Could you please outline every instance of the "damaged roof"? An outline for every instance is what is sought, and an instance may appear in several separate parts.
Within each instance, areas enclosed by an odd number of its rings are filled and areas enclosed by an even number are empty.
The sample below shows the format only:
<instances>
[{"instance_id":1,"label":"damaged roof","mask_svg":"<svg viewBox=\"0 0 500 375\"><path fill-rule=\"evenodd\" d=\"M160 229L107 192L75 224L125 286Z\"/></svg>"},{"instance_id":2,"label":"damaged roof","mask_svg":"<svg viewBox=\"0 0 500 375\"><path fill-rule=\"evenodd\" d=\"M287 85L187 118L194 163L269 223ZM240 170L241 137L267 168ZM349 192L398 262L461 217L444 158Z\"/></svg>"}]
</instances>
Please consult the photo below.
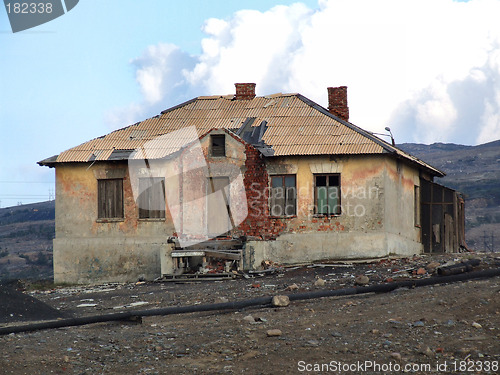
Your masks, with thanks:
<instances>
[{"instance_id":1,"label":"damaged roof","mask_svg":"<svg viewBox=\"0 0 500 375\"><path fill-rule=\"evenodd\" d=\"M127 160L132 150L139 149L147 143L152 141L157 143L154 148L158 150L157 158L161 158L178 150L186 143L182 137L160 137L187 127L194 126L199 136L215 128L222 128L230 130L237 134L248 132L248 126L264 129L258 138L273 151L272 156L313 155L348 155L389 153L416 164L436 176L444 176L444 173L351 123L331 114L328 110L299 94L279 94L257 97L247 100L235 100L235 95L219 96L201 96L166 110L153 117L94 139L65 151L56 156L40 161L40 165L53 166L59 163L74 162L88 162L112 160Z\"/></svg>"}]
</instances>

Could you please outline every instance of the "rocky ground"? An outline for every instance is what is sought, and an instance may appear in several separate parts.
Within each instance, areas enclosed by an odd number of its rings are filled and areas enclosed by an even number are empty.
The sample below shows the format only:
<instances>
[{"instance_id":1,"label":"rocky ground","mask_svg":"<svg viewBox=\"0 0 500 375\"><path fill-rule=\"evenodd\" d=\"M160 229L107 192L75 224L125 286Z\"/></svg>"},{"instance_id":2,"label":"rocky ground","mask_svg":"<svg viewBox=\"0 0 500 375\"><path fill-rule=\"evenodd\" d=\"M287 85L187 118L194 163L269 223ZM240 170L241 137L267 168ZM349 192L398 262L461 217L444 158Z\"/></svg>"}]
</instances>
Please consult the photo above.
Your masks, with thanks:
<instances>
[{"instance_id":1,"label":"rocky ground","mask_svg":"<svg viewBox=\"0 0 500 375\"><path fill-rule=\"evenodd\" d=\"M289 306L146 317L139 323L112 322L0 336L0 374L237 374L354 373L378 374L403 373L500 374L500 276L490 279L398 290L389 293L357 295L290 302ZM399 259L389 259L367 263L278 268L278 272L269 275L221 281L178 283L170 282L119 284L110 284L87 287L76 286L35 290L35 285L18 284L17 288L25 287L25 295L34 297L65 316L81 316L111 313L121 311L233 301L258 297L351 287L357 283L369 285L393 281L431 277L437 265L474 258L482 259L478 269L500 267L500 258L494 254L453 254ZM0 326L25 324L28 312L12 307L10 315L4 308Z\"/></svg>"}]
</instances>

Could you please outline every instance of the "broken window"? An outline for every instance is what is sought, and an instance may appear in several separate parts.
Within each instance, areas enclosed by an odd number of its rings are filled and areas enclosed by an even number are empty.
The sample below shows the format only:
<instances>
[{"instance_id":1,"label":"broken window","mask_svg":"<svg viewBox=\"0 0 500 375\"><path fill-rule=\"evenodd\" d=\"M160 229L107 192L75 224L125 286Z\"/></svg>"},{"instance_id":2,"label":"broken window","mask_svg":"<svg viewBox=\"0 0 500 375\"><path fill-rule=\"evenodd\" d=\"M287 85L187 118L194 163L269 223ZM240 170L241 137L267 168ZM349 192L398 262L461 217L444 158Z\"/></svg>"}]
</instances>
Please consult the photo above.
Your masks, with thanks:
<instances>
[{"instance_id":1,"label":"broken window","mask_svg":"<svg viewBox=\"0 0 500 375\"><path fill-rule=\"evenodd\" d=\"M225 150L225 135L211 135L211 156L218 157L222 157L226 155Z\"/></svg>"},{"instance_id":2,"label":"broken window","mask_svg":"<svg viewBox=\"0 0 500 375\"><path fill-rule=\"evenodd\" d=\"M98 179L98 219L111 219L122 218L124 217L123 198L123 179Z\"/></svg>"},{"instance_id":3,"label":"broken window","mask_svg":"<svg viewBox=\"0 0 500 375\"><path fill-rule=\"evenodd\" d=\"M164 219L165 217L166 206L165 199L165 179L162 177L156 177L154 178L139 178L139 191L140 193L138 198L139 218L142 219Z\"/></svg>"},{"instance_id":4,"label":"broken window","mask_svg":"<svg viewBox=\"0 0 500 375\"><path fill-rule=\"evenodd\" d=\"M314 176L315 180L315 186L314 190L315 194L315 210L316 214L325 215L341 215L340 188L340 174L319 174Z\"/></svg>"},{"instance_id":5,"label":"broken window","mask_svg":"<svg viewBox=\"0 0 500 375\"><path fill-rule=\"evenodd\" d=\"M296 215L296 207L297 203L296 190L296 175L281 175L279 176L271 176L271 183L270 210L271 216L291 216Z\"/></svg>"}]
</instances>

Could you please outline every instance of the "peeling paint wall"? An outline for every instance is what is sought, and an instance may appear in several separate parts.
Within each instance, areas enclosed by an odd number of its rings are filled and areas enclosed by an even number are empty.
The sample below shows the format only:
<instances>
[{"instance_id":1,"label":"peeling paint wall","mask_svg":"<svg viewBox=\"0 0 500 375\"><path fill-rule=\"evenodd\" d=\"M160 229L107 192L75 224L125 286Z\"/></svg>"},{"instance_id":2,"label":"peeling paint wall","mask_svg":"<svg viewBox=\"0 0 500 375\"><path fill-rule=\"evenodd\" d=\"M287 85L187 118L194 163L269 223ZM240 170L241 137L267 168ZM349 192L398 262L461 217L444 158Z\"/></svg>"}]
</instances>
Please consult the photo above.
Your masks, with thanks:
<instances>
[{"instance_id":1,"label":"peeling paint wall","mask_svg":"<svg viewBox=\"0 0 500 375\"><path fill-rule=\"evenodd\" d=\"M209 177L229 177L231 184L228 191L230 209L234 220L245 214L229 234L235 236L246 236L248 240L245 250L245 266L256 268L265 260L291 264L328 259L347 259L380 257L392 254L409 255L422 252L419 229L414 222L414 186L419 184L419 170L386 155L314 156L264 158L256 149L222 130L215 130L210 134L226 134L226 157L212 157L210 150L210 136L200 138L201 154L194 155L194 149L189 147L181 152L182 157L154 162L154 168L129 169L126 162L110 162L62 164L56 167L56 237L54 241L54 267L55 281L81 283L111 281L133 281L141 277L152 279L160 275L160 256L167 257L171 250L167 240L171 235L194 239L222 212L209 212L206 197ZM157 177L166 176L166 218L162 220L139 219L135 198L137 186L131 181L149 174ZM102 178L123 178L124 204L124 220L97 220L97 180ZM296 215L287 217L271 217L269 209L269 189L271 178L278 175L296 175L297 209ZM342 214L331 216L317 215L314 206L314 178L315 174L340 174ZM242 191L247 194L245 200L234 199ZM196 167L202 162L207 164L205 169Z\"/></svg>"},{"instance_id":2,"label":"peeling paint wall","mask_svg":"<svg viewBox=\"0 0 500 375\"><path fill-rule=\"evenodd\" d=\"M55 282L81 283L109 281L127 281L136 280L140 277L150 278L159 276L160 268L158 251L166 244L166 239L171 236L174 230L168 210L165 220L157 221L139 220L126 163L96 163L92 165L82 164L59 165L56 169L56 237L54 241L54 276ZM124 219L117 221L97 220L97 178L123 177L124 205Z\"/></svg>"},{"instance_id":3,"label":"peeling paint wall","mask_svg":"<svg viewBox=\"0 0 500 375\"><path fill-rule=\"evenodd\" d=\"M258 267L262 260L269 259L278 262L291 264L326 259L350 259L380 257L392 254L407 255L422 252L419 228L414 226L414 185L418 185L419 177L418 170L407 165L400 164L388 156L371 156L313 157L288 157L269 159L266 168L270 179L274 175L292 174L296 175L298 197L297 216L270 220L279 221L282 225L275 241L252 241L247 243L246 257L251 260L253 267ZM314 174L340 174L342 214L333 216L315 215L314 202Z\"/></svg>"}]
</instances>

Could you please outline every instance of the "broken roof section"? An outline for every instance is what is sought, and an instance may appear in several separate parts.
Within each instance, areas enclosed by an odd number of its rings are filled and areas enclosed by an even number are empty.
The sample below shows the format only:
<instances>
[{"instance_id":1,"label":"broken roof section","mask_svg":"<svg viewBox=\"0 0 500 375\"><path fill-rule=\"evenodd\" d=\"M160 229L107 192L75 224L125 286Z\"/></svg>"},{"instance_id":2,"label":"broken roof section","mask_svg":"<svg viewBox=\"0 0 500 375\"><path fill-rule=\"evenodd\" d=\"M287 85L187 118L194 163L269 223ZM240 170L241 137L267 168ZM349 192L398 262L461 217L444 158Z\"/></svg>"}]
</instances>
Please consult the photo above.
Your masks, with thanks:
<instances>
[{"instance_id":1,"label":"broken roof section","mask_svg":"<svg viewBox=\"0 0 500 375\"><path fill-rule=\"evenodd\" d=\"M54 157L39 161L40 165L53 166L59 163L117 160L122 156L125 161L128 154L125 150L134 150L140 148L146 143L171 132L190 126L196 127L199 136L214 128L222 128L230 130L249 143L254 144L266 156L319 155L349 155L389 153L415 164L435 176L444 176L443 172L410 155L368 132L332 114L328 110L299 94L279 94L257 97L245 100L235 100L235 95L219 96L200 96L164 111L159 115L115 131L72 148ZM174 142L158 144L158 157L163 157L178 150L184 144L182 139L178 139Z\"/></svg>"}]
</instances>

